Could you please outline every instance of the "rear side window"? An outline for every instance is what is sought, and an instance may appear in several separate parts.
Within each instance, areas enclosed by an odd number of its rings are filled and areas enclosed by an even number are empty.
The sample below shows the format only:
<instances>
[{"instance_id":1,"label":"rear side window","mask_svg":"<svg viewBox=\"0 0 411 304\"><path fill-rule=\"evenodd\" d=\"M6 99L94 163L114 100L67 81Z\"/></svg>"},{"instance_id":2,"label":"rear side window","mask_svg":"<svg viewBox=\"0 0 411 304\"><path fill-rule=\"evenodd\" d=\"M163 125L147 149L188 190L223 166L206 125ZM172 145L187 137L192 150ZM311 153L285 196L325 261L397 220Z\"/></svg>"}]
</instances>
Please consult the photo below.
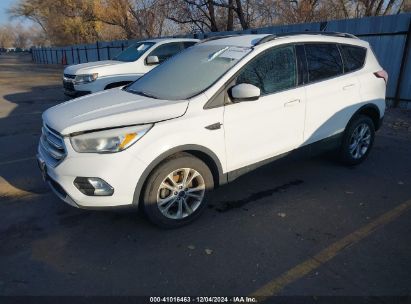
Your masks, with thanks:
<instances>
[{"instance_id":1,"label":"rear side window","mask_svg":"<svg viewBox=\"0 0 411 304\"><path fill-rule=\"evenodd\" d=\"M265 52L246 65L237 77L236 83L247 83L252 84L260 88L262 95L270 94L295 87L297 78L295 52L293 46L286 46L284 47L276 47Z\"/></svg>"},{"instance_id":2,"label":"rear side window","mask_svg":"<svg viewBox=\"0 0 411 304\"><path fill-rule=\"evenodd\" d=\"M318 81L337 76L343 73L343 65L340 53L336 44L325 44L319 43L317 44L305 44L305 48L308 68L309 76L309 82Z\"/></svg>"},{"instance_id":3,"label":"rear side window","mask_svg":"<svg viewBox=\"0 0 411 304\"><path fill-rule=\"evenodd\" d=\"M349 45L340 45L340 47L344 62L344 72L349 72L354 71L359 69L364 65L366 54L366 49L362 47L353 46Z\"/></svg>"}]
</instances>

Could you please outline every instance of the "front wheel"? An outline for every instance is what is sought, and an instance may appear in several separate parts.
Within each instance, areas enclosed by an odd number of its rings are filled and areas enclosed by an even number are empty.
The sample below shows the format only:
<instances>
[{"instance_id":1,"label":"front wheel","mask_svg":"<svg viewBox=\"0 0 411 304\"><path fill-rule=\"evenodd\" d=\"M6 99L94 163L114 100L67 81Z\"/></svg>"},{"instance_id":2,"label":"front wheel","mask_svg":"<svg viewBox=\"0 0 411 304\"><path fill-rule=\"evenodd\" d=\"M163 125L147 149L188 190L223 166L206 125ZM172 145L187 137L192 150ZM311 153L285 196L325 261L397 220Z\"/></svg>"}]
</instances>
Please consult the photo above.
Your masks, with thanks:
<instances>
[{"instance_id":1,"label":"front wheel","mask_svg":"<svg viewBox=\"0 0 411 304\"><path fill-rule=\"evenodd\" d=\"M177 157L168 159L157 167L152 173L147 181L142 202L144 210L150 221L159 226L166 228L178 227L186 224L192 221L199 216L205 207L206 203L207 192L214 187L213 177L209 169L205 163L189 154L184 153Z\"/></svg>"},{"instance_id":2,"label":"front wheel","mask_svg":"<svg viewBox=\"0 0 411 304\"><path fill-rule=\"evenodd\" d=\"M341 149L341 158L343 162L349 165L355 165L360 163L365 160L369 153L373 145L375 134L375 130L373 121L368 116L360 115L352 120L347 127L344 133Z\"/></svg>"}]
</instances>

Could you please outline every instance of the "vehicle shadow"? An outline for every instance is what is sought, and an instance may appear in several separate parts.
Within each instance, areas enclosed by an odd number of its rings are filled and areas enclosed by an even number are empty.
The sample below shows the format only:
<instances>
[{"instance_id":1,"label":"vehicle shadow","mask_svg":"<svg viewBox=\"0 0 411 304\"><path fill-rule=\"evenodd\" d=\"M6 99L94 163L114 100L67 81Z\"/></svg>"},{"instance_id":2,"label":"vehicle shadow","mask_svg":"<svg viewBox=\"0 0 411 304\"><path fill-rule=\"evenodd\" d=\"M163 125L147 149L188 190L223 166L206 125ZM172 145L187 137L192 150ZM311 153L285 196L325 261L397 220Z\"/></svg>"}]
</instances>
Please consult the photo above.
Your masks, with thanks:
<instances>
[{"instance_id":1,"label":"vehicle shadow","mask_svg":"<svg viewBox=\"0 0 411 304\"><path fill-rule=\"evenodd\" d=\"M70 99L68 96L64 95L62 85L42 85L38 86L34 86L30 87L28 91L7 94L2 97L7 101L17 104L16 112L12 114L18 114L20 110L27 112L25 108L18 109L18 105L19 106L26 104L46 104L50 105L53 104L57 104Z\"/></svg>"},{"instance_id":2,"label":"vehicle shadow","mask_svg":"<svg viewBox=\"0 0 411 304\"><path fill-rule=\"evenodd\" d=\"M41 115L44 110L69 99L63 94L61 82L62 66L37 65L32 63L30 55L24 54L17 55L1 55L0 60L0 144L2 148L0 152L0 198L13 198L32 193L42 193L49 191L42 182L36 166L35 156L41 129Z\"/></svg>"}]
</instances>

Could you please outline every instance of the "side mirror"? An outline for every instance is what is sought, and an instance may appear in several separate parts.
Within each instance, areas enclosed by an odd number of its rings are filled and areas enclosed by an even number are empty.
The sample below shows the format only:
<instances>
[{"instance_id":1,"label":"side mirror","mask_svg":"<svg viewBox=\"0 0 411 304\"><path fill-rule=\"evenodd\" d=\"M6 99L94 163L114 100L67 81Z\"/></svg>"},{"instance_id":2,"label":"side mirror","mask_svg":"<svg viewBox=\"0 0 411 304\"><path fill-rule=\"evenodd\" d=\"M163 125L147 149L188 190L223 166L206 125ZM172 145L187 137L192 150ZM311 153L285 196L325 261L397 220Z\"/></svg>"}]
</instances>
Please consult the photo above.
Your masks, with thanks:
<instances>
[{"instance_id":1,"label":"side mirror","mask_svg":"<svg viewBox=\"0 0 411 304\"><path fill-rule=\"evenodd\" d=\"M231 96L234 102L247 101L253 101L258 99L259 98L261 93L259 88L251 84L243 83L236 85L231 88Z\"/></svg>"},{"instance_id":2,"label":"side mirror","mask_svg":"<svg viewBox=\"0 0 411 304\"><path fill-rule=\"evenodd\" d=\"M152 65L159 64L159 58L156 56L148 56L146 59L146 64L148 65Z\"/></svg>"}]
</instances>

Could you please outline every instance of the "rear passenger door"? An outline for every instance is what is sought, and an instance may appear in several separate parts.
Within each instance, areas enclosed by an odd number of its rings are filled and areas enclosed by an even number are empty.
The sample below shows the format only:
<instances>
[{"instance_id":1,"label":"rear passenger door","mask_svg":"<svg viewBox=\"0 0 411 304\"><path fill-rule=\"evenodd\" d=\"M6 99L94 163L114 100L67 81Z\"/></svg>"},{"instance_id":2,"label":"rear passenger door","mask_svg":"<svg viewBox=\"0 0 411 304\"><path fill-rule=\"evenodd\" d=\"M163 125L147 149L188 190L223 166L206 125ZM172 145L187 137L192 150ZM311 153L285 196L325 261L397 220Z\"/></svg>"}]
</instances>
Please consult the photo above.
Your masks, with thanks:
<instances>
[{"instance_id":1,"label":"rear passenger door","mask_svg":"<svg viewBox=\"0 0 411 304\"><path fill-rule=\"evenodd\" d=\"M306 117L304 135L304 144L312 143L339 133L343 131L352 115L358 108L358 104L360 100L359 89L359 83L357 77L351 73L344 73L344 67L342 58L339 47L333 43L306 43L305 47L308 75L308 84L306 88L307 105L306 106Z\"/></svg>"}]
</instances>

